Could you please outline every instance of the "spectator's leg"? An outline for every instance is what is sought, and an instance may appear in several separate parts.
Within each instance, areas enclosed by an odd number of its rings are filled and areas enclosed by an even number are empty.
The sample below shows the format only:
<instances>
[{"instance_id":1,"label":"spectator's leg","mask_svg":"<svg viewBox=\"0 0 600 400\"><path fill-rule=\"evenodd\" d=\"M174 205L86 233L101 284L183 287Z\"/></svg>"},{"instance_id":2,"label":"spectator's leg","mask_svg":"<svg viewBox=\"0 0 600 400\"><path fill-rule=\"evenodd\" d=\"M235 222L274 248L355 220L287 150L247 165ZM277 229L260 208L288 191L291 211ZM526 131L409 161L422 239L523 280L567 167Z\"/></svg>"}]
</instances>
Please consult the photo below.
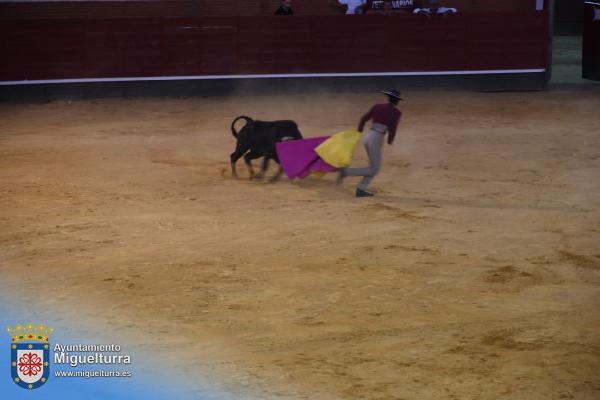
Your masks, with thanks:
<instances>
[{"instance_id":1,"label":"spectator's leg","mask_svg":"<svg viewBox=\"0 0 600 400\"><path fill-rule=\"evenodd\" d=\"M456 13L457 11L457 9L456 8L440 7L437 9L437 13L440 14Z\"/></svg>"},{"instance_id":2,"label":"spectator's leg","mask_svg":"<svg viewBox=\"0 0 600 400\"><path fill-rule=\"evenodd\" d=\"M415 14L422 13L426 14L430 14L430 12L431 12L429 8L415 8L413 12Z\"/></svg>"}]
</instances>

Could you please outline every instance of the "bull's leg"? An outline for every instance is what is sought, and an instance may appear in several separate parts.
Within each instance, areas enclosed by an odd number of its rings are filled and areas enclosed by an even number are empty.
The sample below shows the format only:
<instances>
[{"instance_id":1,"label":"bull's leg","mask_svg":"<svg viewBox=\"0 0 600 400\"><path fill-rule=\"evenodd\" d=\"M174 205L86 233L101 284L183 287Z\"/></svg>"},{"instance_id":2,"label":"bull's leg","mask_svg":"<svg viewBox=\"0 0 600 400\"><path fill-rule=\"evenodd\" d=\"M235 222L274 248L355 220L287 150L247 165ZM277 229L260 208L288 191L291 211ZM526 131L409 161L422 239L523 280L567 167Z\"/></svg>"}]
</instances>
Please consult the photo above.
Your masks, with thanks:
<instances>
[{"instance_id":1,"label":"bull's leg","mask_svg":"<svg viewBox=\"0 0 600 400\"><path fill-rule=\"evenodd\" d=\"M262 167L261 171L259 175L262 177L264 176L267 170L270 159L271 159L275 160L279 165L279 161L275 146L274 144L273 146L265 151L265 154L263 160ZM277 175L280 175L280 172L275 176L279 177Z\"/></svg>"},{"instance_id":2,"label":"bull's leg","mask_svg":"<svg viewBox=\"0 0 600 400\"><path fill-rule=\"evenodd\" d=\"M236 148L234 152L230 155L232 174L233 177L237 178L238 176L236 168L236 163L248 149L241 146L236 146Z\"/></svg>"},{"instance_id":3,"label":"bull's leg","mask_svg":"<svg viewBox=\"0 0 600 400\"><path fill-rule=\"evenodd\" d=\"M253 179L255 174L253 168L251 161L252 160L260 157L261 155L260 154L253 151L249 151L251 152L245 154L244 156L244 160L248 168L250 176L250 179Z\"/></svg>"},{"instance_id":4,"label":"bull's leg","mask_svg":"<svg viewBox=\"0 0 600 400\"><path fill-rule=\"evenodd\" d=\"M283 173L284 172L282 167L280 166L279 165L279 170L276 175L271 178L270 181L273 182L277 182L281 177Z\"/></svg>"},{"instance_id":5,"label":"bull's leg","mask_svg":"<svg viewBox=\"0 0 600 400\"><path fill-rule=\"evenodd\" d=\"M269 161L272 157L270 153L266 153L264 156L262 163L261 169L259 173L257 174L256 178L258 179L262 179L264 176L268 167Z\"/></svg>"}]
</instances>

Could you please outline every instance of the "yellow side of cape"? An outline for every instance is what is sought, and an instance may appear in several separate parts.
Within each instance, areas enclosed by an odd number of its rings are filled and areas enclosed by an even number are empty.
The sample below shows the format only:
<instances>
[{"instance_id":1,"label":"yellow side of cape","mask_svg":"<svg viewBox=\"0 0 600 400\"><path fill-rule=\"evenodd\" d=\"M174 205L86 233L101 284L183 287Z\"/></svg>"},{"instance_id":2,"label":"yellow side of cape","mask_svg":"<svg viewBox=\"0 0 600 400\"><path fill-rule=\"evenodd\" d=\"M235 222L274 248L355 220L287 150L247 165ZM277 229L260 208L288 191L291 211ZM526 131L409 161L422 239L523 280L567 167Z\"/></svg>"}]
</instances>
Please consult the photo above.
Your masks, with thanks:
<instances>
[{"instance_id":1,"label":"yellow side of cape","mask_svg":"<svg viewBox=\"0 0 600 400\"><path fill-rule=\"evenodd\" d=\"M356 146L360 138L361 133L353 129L348 131L338 132L315 148L315 152L326 162L331 165L338 168L343 168L348 167L351 163L353 154Z\"/></svg>"}]
</instances>

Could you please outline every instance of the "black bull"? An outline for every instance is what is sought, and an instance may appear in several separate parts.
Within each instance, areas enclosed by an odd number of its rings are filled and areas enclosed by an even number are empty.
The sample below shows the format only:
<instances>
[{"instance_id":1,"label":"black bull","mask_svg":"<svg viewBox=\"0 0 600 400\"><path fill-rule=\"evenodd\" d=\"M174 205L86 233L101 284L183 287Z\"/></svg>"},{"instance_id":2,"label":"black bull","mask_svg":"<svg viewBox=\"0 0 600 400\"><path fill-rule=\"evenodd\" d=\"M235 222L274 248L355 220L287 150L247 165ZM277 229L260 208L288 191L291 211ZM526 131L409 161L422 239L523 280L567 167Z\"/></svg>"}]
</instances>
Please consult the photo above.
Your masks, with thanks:
<instances>
[{"instance_id":1,"label":"black bull","mask_svg":"<svg viewBox=\"0 0 600 400\"><path fill-rule=\"evenodd\" d=\"M236 162L243 156L250 173L250 179L254 178L254 171L252 167L251 160L263 157L262 167L256 178L262 178L268 166L269 160L272 159L279 163L279 159L277 155L275 144L280 141L302 139L302 136L295 122L290 120L266 121L253 120L252 118L245 116L239 116L232 121L231 128L232 133L237 141L235 150L230 157L231 161L232 175L237 178ZM235 124L239 119L243 119L247 122L238 133L235 128ZM283 172L281 168L273 180L277 180Z\"/></svg>"}]
</instances>

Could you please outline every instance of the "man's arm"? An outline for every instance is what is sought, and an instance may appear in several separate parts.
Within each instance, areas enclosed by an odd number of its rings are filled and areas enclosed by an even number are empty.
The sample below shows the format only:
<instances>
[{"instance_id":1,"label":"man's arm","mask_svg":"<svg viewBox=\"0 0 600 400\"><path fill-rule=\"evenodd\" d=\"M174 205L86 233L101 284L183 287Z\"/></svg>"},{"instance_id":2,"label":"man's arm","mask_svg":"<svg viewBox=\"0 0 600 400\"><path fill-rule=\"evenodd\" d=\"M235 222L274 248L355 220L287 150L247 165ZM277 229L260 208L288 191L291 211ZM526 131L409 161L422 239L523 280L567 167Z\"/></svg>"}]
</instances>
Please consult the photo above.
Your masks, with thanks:
<instances>
[{"instance_id":1,"label":"man's arm","mask_svg":"<svg viewBox=\"0 0 600 400\"><path fill-rule=\"evenodd\" d=\"M393 143L396 133L397 128L401 115L399 115L395 120L392 125L388 127L389 132L387 141L390 146Z\"/></svg>"}]
</instances>

